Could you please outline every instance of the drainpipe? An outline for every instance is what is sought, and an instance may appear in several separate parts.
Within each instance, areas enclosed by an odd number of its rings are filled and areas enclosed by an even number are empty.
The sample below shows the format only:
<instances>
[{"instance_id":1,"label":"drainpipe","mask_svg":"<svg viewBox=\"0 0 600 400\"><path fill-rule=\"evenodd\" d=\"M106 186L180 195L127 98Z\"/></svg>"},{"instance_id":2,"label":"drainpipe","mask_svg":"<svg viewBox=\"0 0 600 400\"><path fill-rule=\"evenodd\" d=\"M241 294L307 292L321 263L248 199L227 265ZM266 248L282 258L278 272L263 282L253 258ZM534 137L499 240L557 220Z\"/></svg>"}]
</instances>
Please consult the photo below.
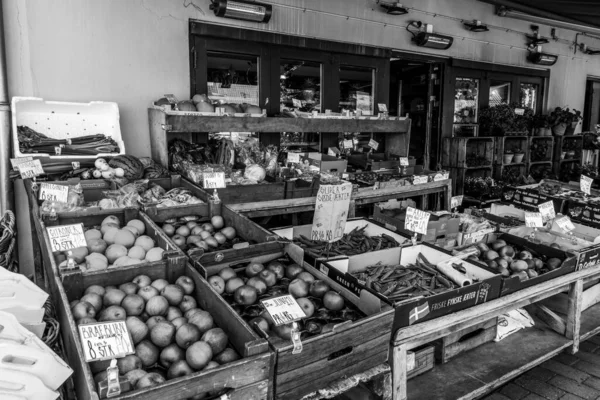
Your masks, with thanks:
<instances>
[{"instance_id":1,"label":"drainpipe","mask_svg":"<svg viewBox=\"0 0 600 400\"><path fill-rule=\"evenodd\" d=\"M10 105L8 93L7 72L3 15L2 0L0 0L0 215L4 215L5 211L13 208L13 193L12 184L9 178L11 150L11 124Z\"/></svg>"}]
</instances>

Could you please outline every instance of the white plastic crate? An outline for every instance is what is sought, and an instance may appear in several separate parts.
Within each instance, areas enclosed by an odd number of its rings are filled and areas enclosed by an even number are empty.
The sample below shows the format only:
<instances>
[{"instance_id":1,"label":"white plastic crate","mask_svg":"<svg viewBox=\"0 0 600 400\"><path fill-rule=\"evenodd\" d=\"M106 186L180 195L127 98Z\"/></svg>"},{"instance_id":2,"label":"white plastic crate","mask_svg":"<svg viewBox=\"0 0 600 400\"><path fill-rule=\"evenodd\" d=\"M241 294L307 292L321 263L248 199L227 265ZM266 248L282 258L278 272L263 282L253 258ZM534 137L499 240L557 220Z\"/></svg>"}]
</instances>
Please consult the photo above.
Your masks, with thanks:
<instances>
[{"instance_id":1,"label":"white plastic crate","mask_svg":"<svg viewBox=\"0 0 600 400\"><path fill-rule=\"evenodd\" d=\"M11 106L12 116L12 130L14 157L26 157L58 159L94 159L98 157L113 157L119 154L125 154L125 147L122 139L119 120L119 111L117 103L111 102L98 102L80 103L45 101L41 98L25 97L13 97ZM96 134L102 134L113 139L119 145L120 153L113 153L93 155L60 155L40 153L21 153L19 146L17 127L24 125L51 138L58 139L74 138Z\"/></svg>"}]
</instances>

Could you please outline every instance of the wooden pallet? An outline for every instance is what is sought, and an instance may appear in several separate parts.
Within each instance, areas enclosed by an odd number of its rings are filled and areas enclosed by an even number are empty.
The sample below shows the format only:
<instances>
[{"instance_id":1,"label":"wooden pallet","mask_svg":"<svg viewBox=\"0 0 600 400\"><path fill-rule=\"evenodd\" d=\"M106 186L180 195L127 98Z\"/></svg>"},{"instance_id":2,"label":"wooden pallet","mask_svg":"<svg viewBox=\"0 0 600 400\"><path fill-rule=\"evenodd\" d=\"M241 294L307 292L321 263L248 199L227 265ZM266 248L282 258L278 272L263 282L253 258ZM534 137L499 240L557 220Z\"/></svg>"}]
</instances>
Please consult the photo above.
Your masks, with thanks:
<instances>
[{"instance_id":1,"label":"wooden pallet","mask_svg":"<svg viewBox=\"0 0 600 400\"><path fill-rule=\"evenodd\" d=\"M503 158L506 151L512 151L516 148L520 148L521 152L525 154L525 156L521 162L525 164L528 151L529 137L527 136L504 136L502 137L496 137L496 141L494 161L495 165L510 165L503 162Z\"/></svg>"},{"instance_id":2,"label":"wooden pallet","mask_svg":"<svg viewBox=\"0 0 600 400\"><path fill-rule=\"evenodd\" d=\"M489 161L488 165L492 165L494 161L494 154L495 138L491 137L457 137L455 138L445 138L442 156L442 165L446 168L479 168L482 166L470 166L466 160L473 155L485 157Z\"/></svg>"},{"instance_id":3,"label":"wooden pallet","mask_svg":"<svg viewBox=\"0 0 600 400\"><path fill-rule=\"evenodd\" d=\"M270 392L270 381L274 358L269 351L267 342L257 337L227 305L205 280L186 262L175 267L168 268L164 265L138 266L129 266L114 270L83 275L70 275L57 282L58 294L58 305L57 310L68 361L75 371L74 378L78 399L98 399L97 387L93 379L92 370L102 369L104 365L91 365L85 362L76 324L69 306L70 301L81 297L86 287L95 284L103 286L116 285L130 281L137 275L146 275L153 279L165 279L172 283L180 276L185 275L193 279L196 287L194 296L199 306L210 311L216 324L228 334L231 346L244 358L213 370L196 372L186 377L168 381L160 386L128 392L113 398L127 400L161 400L173 398L186 398L210 391L229 389L229 399L267 399Z\"/></svg>"},{"instance_id":4,"label":"wooden pallet","mask_svg":"<svg viewBox=\"0 0 600 400\"><path fill-rule=\"evenodd\" d=\"M493 318L488 320L448 335L435 342L435 357L436 361L444 364L460 354L492 341L496 337L497 327L497 318Z\"/></svg>"},{"instance_id":5,"label":"wooden pallet","mask_svg":"<svg viewBox=\"0 0 600 400\"><path fill-rule=\"evenodd\" d=\"M389 343L394 315L392 307L385 305L382 310L352 322L345 322L334 327L332 331L315 336L302 341L303 349L301 354L292 355L293 345L289 342L271 334L267 339L271 347L276 354L275 385L275 400L294 400L316 391L343 377L352 376L386 362L389 354ZM305 269L318 279L325 281L331 288L339 293L349 302L356 296L351 296L350 292L316 269L305 264ZM290 249L282 246L279 250L243 260L236 264L239 270L243 269L250 260L265 263L283 256ZM219 263L214 262L203 264L197 263L193 264L204 276L211 276L218 273L221 269L231 266L231 263Z\"/></svg>"},{"instance_id":6,"label":"wooden pallet","mask_svg":"<svg viewBox=\"0 0 600 400\"><path fill-rule=\"evenodd\" d=\"M453 195L459 195L464 193L464 186L466 178L471 177L491 177L493 168L492 166L488 166L475 169L467 168L450 168L450 178L452 182L453 187L452 192Z\"/></svg>"},{"instance_id":7,"label":"wooden pallet","mask_svg":"<svg viewBox=\"0 0 600 400\"><path fill-rule=\"evenodd\" d=\"M529 137L528 144L528 151L526 154L525 161L529 163L551 162L554 157L554 137L550 136L533 136ZM546 151L546 157L543 159L533 159L532 155L535 147L541 144L539 143L548 143L549 145Z\"/></svg>"}]
</instances>

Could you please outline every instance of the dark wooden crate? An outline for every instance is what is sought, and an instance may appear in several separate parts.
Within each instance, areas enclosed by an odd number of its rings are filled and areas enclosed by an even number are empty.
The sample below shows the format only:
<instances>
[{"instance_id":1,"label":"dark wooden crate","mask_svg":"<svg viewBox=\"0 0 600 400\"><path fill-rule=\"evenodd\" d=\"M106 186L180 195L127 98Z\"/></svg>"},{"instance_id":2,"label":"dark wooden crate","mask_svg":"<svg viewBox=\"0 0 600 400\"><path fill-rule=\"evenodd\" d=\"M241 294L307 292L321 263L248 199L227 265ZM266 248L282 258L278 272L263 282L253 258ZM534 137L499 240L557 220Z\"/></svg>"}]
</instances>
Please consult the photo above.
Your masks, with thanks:
<instances>
[{"instance_id":1,"label":"dark wooden crate","mask_svg":"<svg viewBox=\"0 0 600 400\"><path fill-rule=\"evenodd\" d=\"M165 265L129 266L114 270L66 276L61 280L57 278L57 311L68 361L74 370L75 387L78 399L98 399L97 388L93 379L92 370L103 369L104 365L90 365L85 362L76 324L69 306L70 301L81 297L86 287L94 284L105 285L118 285L132 280L135 276L143 274L153 279L163 278L173 283L179 276L186 275L193 279L196 286L194 295L200 307L209 311L217 324L228 334L232 346L244 358L209 371L201 371L185 377L174 379L156 387L128 392L114 398L120 400L159 400L175 398L186 398L209 391L224 389L230 389L229 395L231 399L267 399L271 390L271 379L274 358L265 339L258 338L252 331L227 305L223 300L199 274L186 262L172 268Z\"/></svg>"},{"instance_id":2,"label":"dark wooden crate","mask_svg":"<svg viewBox=\"0 0 600 400\"><path fill-rule=\"evenodd\" d=\"M467 168L474 167L467 164L467 158L471 155L476 155L485 157L488 161L487 166L491 166L494 161L494 153L495 139L492 137L456 137L454 138L448 138L444 139L444 144L442 156L442 165L446 168Z\"/></svg>"},{"instance_id":3,"label":"dark wooden crate","mask_svg":"<svg viewBox=\"0 0 600 400\"><path fill-rule=\"evenodd\" d=\"M527 163L527 158L529 143L529 136L505 136L496 138L495 155L495 159L494 163L498 165L506 165L521 164L517 163L504 164L503 159L504 154L508 150L512 151L515 147L519 147L525 155L521 163Z\"/></svg>"},{"instance_id":4,"label":"dark wooden crate","mask_svg":"<svg viewBox=\"0 0 600 400\"><path fill-rule=\"evenodd\" d=\"M408 371L407 372L407 379L410 379L433 369L435 365L435 361L434 352L435 347L432 345L424 345L410 351L408 352L414 354L414 368Z\"/></svg>"},{"instance_id":5,"label":"dark wooden crate","mask_svg":"<svg viewBox=\"0 0 600 400\"><path fill-rule=\"evenodd\" d=\"M533 136L528 138L528 151L526 155L526 162L530 163L547 162L552 162L554 155L554 137L550 136ZM532 150L535 145L540 143L549 143L549 147L546 153L546 157L542 160L533 159L532 154Z\"/></svg>"},{"instance_id":6,"label":"dark wooden crate","mask_svg":"<svg viewBox=\"0 0 600 400\"><path fill-rule=\"evenodd\" d=\"M309 197L314 197L317 195L320 184L318 176L310 182L302 179L298 179L285 181L285 199L289 199Z\"/></svg>"},{"instance_id":7,"label":"dark wooden crate","mask_svg":"<svg viewBox=\"0 0 600 400\"><path fill-rule=\"evenodd\" d=\"M521 163L517 164L495 165L494 168L494 176L493 174L494 179L503 181L509 184L513 182L508 182L502 178L506 171L511 170L519 171L515 174L521 175L525 177L528 170L528 165L525 163Z\"/></svg>"},{"instance_id":8,"label":"dark wooden crate","mask_svg":"<svg viewBox=\"0 0 600 400\"><path fill-rule=\"evenodd\" d=\"M459 331L446 336L434 343L435 349L435 357L436 361L445 364L457 355L475 348L483 344L493 341L496 336L497 330L497 318L493 318L483 322Z\"/></svg>"},{"instance_id":9,"label":"dark wooden crate","mask_svg":"<svg viewBox=\"0 0 600 400\"><path fill-rule=\"evenodd\" d=\"M300 399L305 395L327 386L330 382L359 373L386 362L388 358L393 316L393 309L386 305L380 311L353 322L347 322L337 325L332 331L304 340L302 353L296 355L292 354L293 346L290 342L275 336L269 336L267 340L276 354L275 381L275 400L291 400ZM230 263L195 263L195 267L206 276L216 275L221 269L228 267L244 267L250 260L265 263L281 257L289 251L289 247L281 245L278 250L238 262L235 266ZM352 302L350 291L332 280L315 268L305 264L304 268L314 276L328 283L332 289L340 293L347 301Z\"/></svg>"},{"instance_id":10,"label":"dark wooden crate","mask_svg":"<svg viewBox=\"0 0 600 400\"><path fill-rule=\"evenodd\" d=\"M488 167L474 168L453 168L455 167L449 169L450 175L450 179L452 179L452 184L453 186L452 193L456 195L464 194L464 187L466 178L471 177L492 177L492 166L486 166Z\"/></svg>"},{"instance_id":11,"label":"dark wooden crate","mask_svg":"<svg viewBox=\"0 0 600 400\"><path fill-rule=\"evenodd\" d=\"M388 153L364 153L362 154L354 154L349 156L348 159L349 164L362 168L364 170L368 170L375 171L381 169L397 168L400 164L399 160L400 156Z\"/></svg>"},{"instance_id":12,"label":"dark wooden crate","mask_svg":"<svg viewBox=\"0 0 600 400\"><path fill-rule=\"evenodd\" d=\"M225 188L217 189L218 197L223 204L235 204L275 200L283 200L285 196L285 182L281 181L279 182L267 182L254 185L229 185ZM208 203L214 194L214 190L207 190L184 178L183 180L197 187L199 192L198 198Z\"/></svg>"}]
</instances>

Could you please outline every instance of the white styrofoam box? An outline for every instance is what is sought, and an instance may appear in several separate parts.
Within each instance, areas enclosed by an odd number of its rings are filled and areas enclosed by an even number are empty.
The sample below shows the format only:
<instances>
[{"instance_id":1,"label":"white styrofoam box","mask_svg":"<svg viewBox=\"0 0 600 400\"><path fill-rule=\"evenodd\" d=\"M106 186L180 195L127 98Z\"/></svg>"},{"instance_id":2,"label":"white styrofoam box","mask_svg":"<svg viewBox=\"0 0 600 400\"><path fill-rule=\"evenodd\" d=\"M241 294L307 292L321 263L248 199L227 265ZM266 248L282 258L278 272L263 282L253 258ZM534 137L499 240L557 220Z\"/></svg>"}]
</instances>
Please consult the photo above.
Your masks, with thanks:
<instances>
[{"instance_id":1,"label":"white styrofoam box","mask_svg":"<svg viewBox=\"0 0 600 400\"><path fill-rule=\"evenodd\" d=\"M60 397L59 393L50 389L35 375L21 371L7 369L0 367L0 399L5 400L54 400Z\"/></svg>"},{"instance_id":2,"label":"white styrofoam box","mask_svg":"<svg viewBox=\"0 0 600 400\"><path fill-rule=\"evenodd\" d=\"M12 130L14 157L26 157L30 156L35 158L46 157L58 159L94 159L98 157L107 157L125 154L125 147L122 139L119 120L119 111L117 103L111 102L101 102L95 101L87 103L81 103L46 101L40 98L26 97L13 97L11 106L12 116ZM102 134L113 139L119 145L120 153L114 153L82 156L76 155L59 155L39 153L20 153L17 126L26 126L51 138L58 139L65 139L97 134Z\"/></svg>"}]
</instances>

